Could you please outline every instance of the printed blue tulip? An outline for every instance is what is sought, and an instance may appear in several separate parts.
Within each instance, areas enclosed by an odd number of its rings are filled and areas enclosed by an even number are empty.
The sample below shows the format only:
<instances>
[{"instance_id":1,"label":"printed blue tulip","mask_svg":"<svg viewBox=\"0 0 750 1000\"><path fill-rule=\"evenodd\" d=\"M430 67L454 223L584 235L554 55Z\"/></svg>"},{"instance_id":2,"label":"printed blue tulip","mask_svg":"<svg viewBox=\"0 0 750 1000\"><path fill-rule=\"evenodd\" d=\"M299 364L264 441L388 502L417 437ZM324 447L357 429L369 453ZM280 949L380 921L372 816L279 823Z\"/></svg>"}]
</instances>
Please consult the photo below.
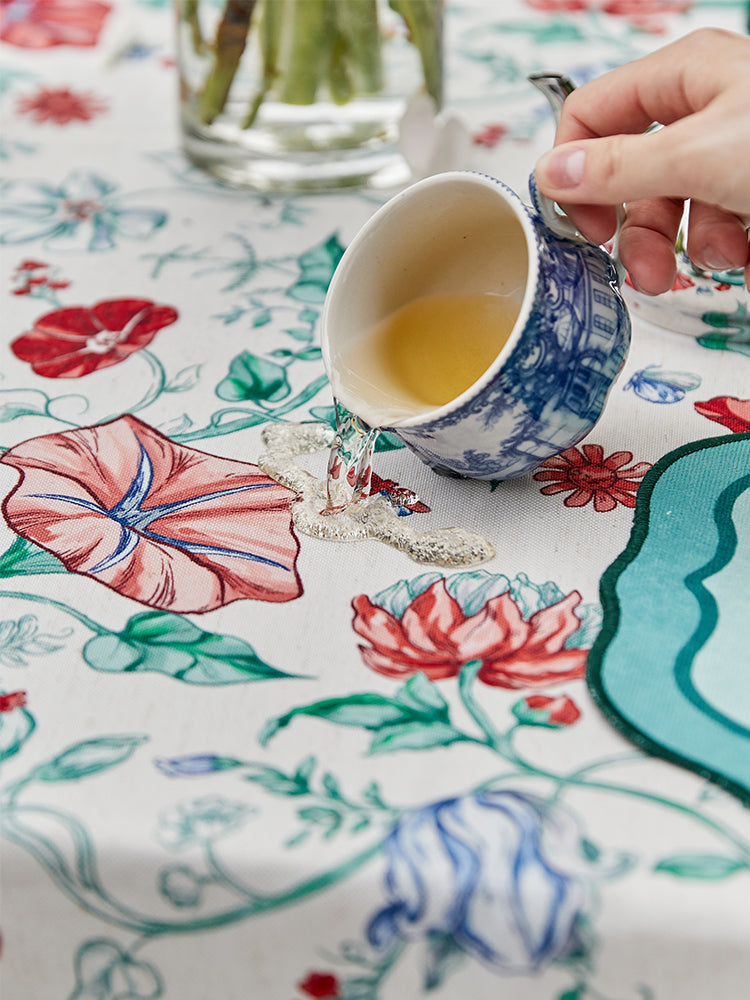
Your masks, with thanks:
<instances>
[{"instance_id":1,"label":"printed blue tulip","mask_svg":"<svg viewBox=\"0 0 750 1000\"><path fill-rule=\"evenodd\" d=\"M386 844L388 863L385 884L388 903L371 919L367 931L370 944L383 951L399 940L427 939L431 942L451 940L452 944L501 972L527 974L581 950L578 930L588 899L586 864L582 860L578 827L570 813L531 795L502 789L437 802L409 814L396 825Z\"/></svg>"}]
</instances>

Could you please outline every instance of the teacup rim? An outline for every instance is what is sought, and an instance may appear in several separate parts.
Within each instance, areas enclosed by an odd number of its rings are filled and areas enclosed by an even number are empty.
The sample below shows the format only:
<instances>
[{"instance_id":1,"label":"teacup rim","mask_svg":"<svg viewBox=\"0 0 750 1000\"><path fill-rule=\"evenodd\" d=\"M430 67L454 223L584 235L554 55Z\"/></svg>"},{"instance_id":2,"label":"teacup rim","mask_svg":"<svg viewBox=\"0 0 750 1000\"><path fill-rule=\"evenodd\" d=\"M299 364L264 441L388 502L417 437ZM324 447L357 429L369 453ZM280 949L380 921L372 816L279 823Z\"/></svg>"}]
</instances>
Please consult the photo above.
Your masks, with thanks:
<instances>
[{"instance_id":1,"label":"teacup rim","mask_svg":"<svg viewBox=\"0 0 750 1000\"><path fill-rule=\"evenodd\" d=\"M478 184L501 196L512 210L522 229L525 238L527 257L527 271L524 292L518 314L509 337L485 372L463 392L448 402L405 418L379 425L384 430L421 427L442 419L458 411L479 394L490 384L513 351L528 323L537 296L540 266L537 235L530 210L519 195L503 181L483 172L471 170L453 170L439 173L416 181L384 203L362 226L347 247L344 256L355 254L359 246L368 239L373 225L390 213L398 210L400 204L418 191L453 183L464 183ZM321 331L326 330L331 291L339 278L335 272L321 314ZM328 338L322 339L322 356L329 378L332 372L332 363ZM345 399L337 397L338 402L350 409Z\"/></svg>"}]
</instances>

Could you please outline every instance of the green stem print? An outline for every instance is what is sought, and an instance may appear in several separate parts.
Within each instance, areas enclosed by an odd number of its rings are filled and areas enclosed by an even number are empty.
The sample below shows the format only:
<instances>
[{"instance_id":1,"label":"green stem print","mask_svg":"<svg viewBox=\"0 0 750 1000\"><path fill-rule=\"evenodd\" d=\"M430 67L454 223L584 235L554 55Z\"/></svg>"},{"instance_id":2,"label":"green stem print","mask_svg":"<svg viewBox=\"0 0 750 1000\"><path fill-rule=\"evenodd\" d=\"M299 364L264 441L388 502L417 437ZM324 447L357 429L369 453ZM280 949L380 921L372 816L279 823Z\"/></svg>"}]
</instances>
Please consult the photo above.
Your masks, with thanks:
<instances>
[{"instance_id":1,"label":"green stem print","mask_svg":"<svg viewBox=\"0 0 750 1000\"><path fill-rule=\"evenodd\" d=\"M202 842L210 881L230 892L233 898L224 908L196 917L179 920L169 920L150 917L122 904L113 898L101 882L95 849L87 830L73 815L24 801L35 784L79 781L125 762L143 741L141 736L111 736L75 744L3 790L0 829L7 838L30 852L67 896L88 912L119 928L150 936L178 933L191 933L223 926L292 904L349 876L381 850L381 842L375 842L343 862L297 882L280 892L270 893L251 891L237 883L229 873L217 869L212 847L215 840L246 820L245 811L219 799L199 800L184 810L182 831ZM57 830L53 841L48 832L51 826Z\"/></svg>"}]
</instances>

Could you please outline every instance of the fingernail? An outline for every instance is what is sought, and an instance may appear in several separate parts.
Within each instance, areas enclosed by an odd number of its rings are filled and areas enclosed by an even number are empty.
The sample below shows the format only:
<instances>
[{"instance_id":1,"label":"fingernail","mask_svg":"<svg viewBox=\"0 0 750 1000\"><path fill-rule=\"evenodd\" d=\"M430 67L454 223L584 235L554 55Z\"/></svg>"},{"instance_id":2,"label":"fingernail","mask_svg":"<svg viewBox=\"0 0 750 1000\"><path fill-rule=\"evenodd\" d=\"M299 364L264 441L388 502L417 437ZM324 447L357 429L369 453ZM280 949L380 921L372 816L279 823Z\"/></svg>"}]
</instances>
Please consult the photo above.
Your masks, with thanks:
<instances>
[{"instance_id":1,"label":"fingernail","mask_svg":"<svg viewBox=\"0 0 750 1000\"><path fill-rule=\"evenodd\" d=\"M586 154L583 149L577 148L571 150L551 151L541 162L542 171L549 184L555 188L566 189L576 187L583 181Z\"/></svg>"},{"instance_id":2,"label":"fingernail","mask_svg":"<svg viewBox=\"0 0 750 1000\"><path fill-rule=\"evenodd\" d=\"M726 270L738 266L736 262L730 260L725 254L713 247L709 246L704 251L702 256L704 267L711 270Z\"/></svg>"}]
</instances>

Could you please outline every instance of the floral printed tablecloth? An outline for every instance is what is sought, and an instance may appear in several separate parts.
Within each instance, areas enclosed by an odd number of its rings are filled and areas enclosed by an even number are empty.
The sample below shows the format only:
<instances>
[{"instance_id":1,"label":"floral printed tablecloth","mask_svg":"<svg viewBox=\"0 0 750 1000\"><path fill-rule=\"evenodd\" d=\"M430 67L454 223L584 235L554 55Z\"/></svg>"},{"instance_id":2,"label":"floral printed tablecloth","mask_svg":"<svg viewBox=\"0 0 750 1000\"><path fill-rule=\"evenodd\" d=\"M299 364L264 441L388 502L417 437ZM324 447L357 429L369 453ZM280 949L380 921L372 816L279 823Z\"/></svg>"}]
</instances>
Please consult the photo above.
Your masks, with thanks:
<instances>
[{"instance_id":1,"label":"floral printed tablecloth","mask_svg":"<svg viewBox=\"0 0 750 1000\"><path fill-rule=\"evenodd\" d=\"M603 418L587 440L520 481L485 483L442 479L386 438L376 455L373 483L412 532L458 524L488 538L496 555L484 564L451 571L423 565L373 539L345 544L296 534L289 514L293 494L258 467L281 425L334 419L317 336L327 284L347 243L386 195L369 193L270 198L220 187L186 164L179 151L171 12L165 0L1 0L0 5L0 352L0 494L0 782L2 833L2 993L9 1000L370 1000L417 996L563 1000L739 1000L750 983L749 693L737 686L747 662L747 434L750 430L747 297L728 277L680 274L675 291L706 300L702 329L653 325L634 299L634 345ZM454 0L446 5L449 105L467 123L471 162L523 192L534 161L553 138L550 111L525 75L551 67L581 82L702 23L747 30L744 4L658 0ZM715 556L722 573L695 593L705 614L694 632L682 591ZM679 670L680 627L702 636L712 626L689 684ZM324 450L298 459L310 473L324 474Z\"/></svg>"}]
</instances>

